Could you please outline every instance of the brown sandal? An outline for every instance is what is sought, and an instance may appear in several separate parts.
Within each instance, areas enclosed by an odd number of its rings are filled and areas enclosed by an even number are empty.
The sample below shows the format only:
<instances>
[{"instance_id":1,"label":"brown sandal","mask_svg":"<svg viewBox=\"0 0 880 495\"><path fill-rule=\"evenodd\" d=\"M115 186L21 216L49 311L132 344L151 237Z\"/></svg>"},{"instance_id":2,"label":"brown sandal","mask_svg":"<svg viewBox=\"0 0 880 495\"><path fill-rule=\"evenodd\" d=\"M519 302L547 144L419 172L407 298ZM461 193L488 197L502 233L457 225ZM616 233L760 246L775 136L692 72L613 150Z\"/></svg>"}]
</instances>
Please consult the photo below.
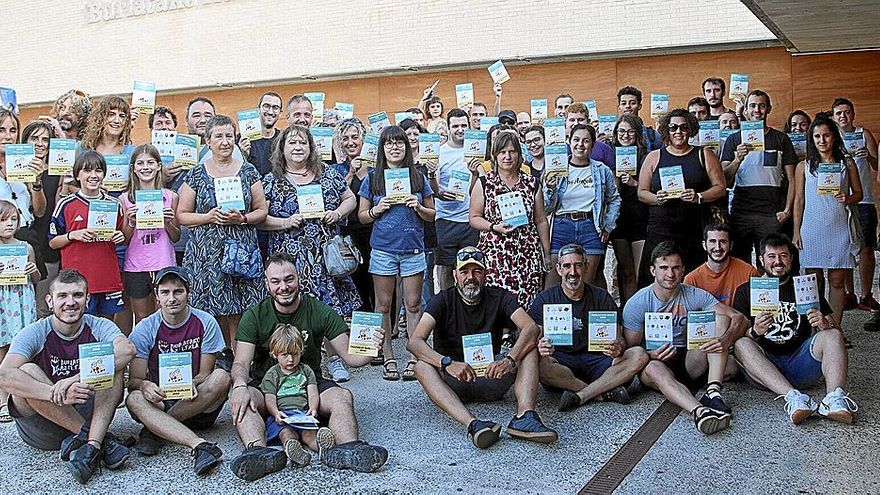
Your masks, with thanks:
<instances>
[{"instance_id":1,"label":"brown sandal","mask_svg":"<svg viewBox=\"0 0 880 495\"><path fill-rule=\"evenodd\" d=\"M384 367L383 379L390 381L397 381L401 379L401 376L398 370L397 360L393 358L384 361L383 367Z\"/></svg>"},{"instance_id":2,"label":"brown sandal","mask_svg":"<svg viewBox=\"0 0 880 495\"><path fill-rule=\"evenodd\" d=\"M407 364L402 374L402 379L405 381L412 381L417 379L415 373L414 368L417 362L416 360L410 359Z\"/></svg>"}]
</instances>

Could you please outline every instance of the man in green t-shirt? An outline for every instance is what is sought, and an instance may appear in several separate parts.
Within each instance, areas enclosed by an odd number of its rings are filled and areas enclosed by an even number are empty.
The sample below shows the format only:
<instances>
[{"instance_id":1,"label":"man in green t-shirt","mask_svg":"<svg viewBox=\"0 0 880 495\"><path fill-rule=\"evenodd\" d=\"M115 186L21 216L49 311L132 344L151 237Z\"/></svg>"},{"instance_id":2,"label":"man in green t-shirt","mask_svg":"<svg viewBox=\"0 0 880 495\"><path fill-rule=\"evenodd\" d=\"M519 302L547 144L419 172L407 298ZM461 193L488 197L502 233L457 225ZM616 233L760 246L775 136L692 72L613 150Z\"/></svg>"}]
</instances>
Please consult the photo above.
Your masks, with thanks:
<instances>
[{"instance_id":1,"label":"man in green t-shirt","mask_svg":"<svg viewBox=\"0 0 880 495\"><path fill-rule=\"evenodd\" d=\"M274 364L268 347L271 334L278 324L293 324L302 334L305 346L300 360L315 372L320 395L319 416L329 417L329 426L333 431L337 445L328 451L323 461L328 466L340 469L352 469L363 472L374 472L387 461L387 451L382 447L370 445L358 439L358 431L351 393L334 382L323 377L320 370L321 344L326 338L331 348L350 366L359 367L368 364L372 358L368 356L355 356L348 353L349 338L348 329L343 319L324 303L301 293L294 257L285 253L275 253L266 260L265 284L270 297L250 308L243 314L236 335L235 359L231 371L233 386L230 398L233 422L246 449L242 454L232 461L231 470L240 478L251 481L285 468L287 459L283 451L266 447L265 424L266 411L263 396L259 386L265 374ZM377 343L383 340L382 332L375 335Z\"/></svg>"}]
</instances>

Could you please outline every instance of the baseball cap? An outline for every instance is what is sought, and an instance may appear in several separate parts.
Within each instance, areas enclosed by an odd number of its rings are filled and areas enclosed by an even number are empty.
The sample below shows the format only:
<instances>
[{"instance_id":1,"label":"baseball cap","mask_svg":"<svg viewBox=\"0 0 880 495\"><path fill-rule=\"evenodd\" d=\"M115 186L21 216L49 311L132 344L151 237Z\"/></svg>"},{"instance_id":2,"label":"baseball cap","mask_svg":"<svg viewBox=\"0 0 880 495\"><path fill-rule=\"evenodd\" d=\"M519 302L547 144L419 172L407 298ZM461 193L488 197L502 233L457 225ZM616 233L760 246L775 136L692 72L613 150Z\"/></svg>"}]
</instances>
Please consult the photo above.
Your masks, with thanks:
<instances>
[{"instance_id":1,"label":"baseball cap","mask_svg":"<svg viewBox=\"0 0 880 495\"><path fill-rule=\"evenodd\" d=\"M511 125L515 125L516 121L516 114L511 110L502 110L498 115L499 123L503 123Z\"/></svg>"},{"instance_id":2,"label":"baseball cap","mask_svg":"<svg viewBox=\"0 0 880 495\"><path fill-rule=\"evenodd\" d=\"M170 266L160 270L156 275L153 282L153 287L157 288L162 281L167 277L176 277L182 280L187 290L190 290L191 283L188 270L182 267L176 266Z\"/></svg>"},{"instance_id":3,"label":"baseball cap","mask_svg":"<svg viewBox=\"0 0 880 495\"><path fill-rule=\"evenodd\" d=\"M477 248L472 246L467 246L462 248L457 252L455 269L457 270L469 264L476 264L484 269L486 268L485 261L485 254Z\"/></svg>"}]
</instances>

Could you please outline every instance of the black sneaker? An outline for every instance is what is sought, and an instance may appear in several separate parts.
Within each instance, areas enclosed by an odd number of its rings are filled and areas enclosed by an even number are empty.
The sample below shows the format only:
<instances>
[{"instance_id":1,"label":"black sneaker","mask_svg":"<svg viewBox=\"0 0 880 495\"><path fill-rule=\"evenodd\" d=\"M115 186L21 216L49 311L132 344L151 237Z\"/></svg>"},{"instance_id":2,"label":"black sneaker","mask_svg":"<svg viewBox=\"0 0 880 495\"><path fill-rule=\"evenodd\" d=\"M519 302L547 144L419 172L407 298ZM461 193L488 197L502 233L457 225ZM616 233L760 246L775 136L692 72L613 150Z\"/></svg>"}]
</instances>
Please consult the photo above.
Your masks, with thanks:
<instances>
[{"instance_id":1,"label":"black sneaker","mask_svg":"<svg viewBox=\"0 0 880 495\"><path fill-rule=\"evenodd\" d=\"M71 452L69 456L69 460L65 462L65 466L80 484L86 484L94 473L100 472L101 458L100 451L91 444L85 443L79 448Z\"/></svg>"},{"instance_id":2,"label":"black sneaker","mask_svg":"<svg viewBox=\"0 0 880 495\"><path fill-rule=\"evenodd\" d=\"M230 468L233 473L238 477L247 481L254 481L272 473L277 472L285 468L287 464L287 457L284 451L260 446L254 446L248 448L232 461Z\"/></svg>"},{"instance_id":3,"label":"black sneaker","mask_svg":"<svg viewBox=\"0 0 880 495\"><path fill-rule=\"evenodd\" d=\"M540 443L550 443L554 442L558 439L558 435L556 431L545 426L536 412L532 410L528 410L520 417L513 417L507 427L507 434L513 437Z\"/></svg>"},{"instance_id":4,"label":"black sneaker","mask_svg":"<svg viewBox=\"0 0 880 495\"><path fill-rule=\"evenodd\" d=\"M880 313L874 313L869 320L865 322L863 326L863 330L870 332L876 332L880 331Z\"/></svg>"},{"instance_id":5,"label":"black sneaker","mask_svg":"<svg viewBox=\"0 0 880 495\"><path fill-rule=\"evenodd\" d=\"M695 424L698 430L706 435L710 435L727 428L729 426L731 417L729 414L706 407L699 407L693 411Z\"/></svg>"},{"instance_id":6,"label":"black sneaker","mask_svg":"<svg viewBox=\"0 0 880 495\"><path fill-rule=\"evenodd\" d=\"M468 434L476 448L485 449L496 443L500 436L501 425L490 421L485 421L474 419L468 426Z\"/></svg>"},{"instance_id":7,"label":"black sneaker","mask_svg":"<svg viewBox=\"0 0 880 495\"><path fill-rule=\"evenodd\" d=\"M158 453L163 443L162 439L153 433L148 428L143 427L138 436L138 440L134 448L140 454L144 456L152 456Z\"/></svg>"},{"instance_id":8,"label":"black sneaker","mask_svg":"<svg viewBox=\"0 0 880 495\"><path fill-rule=\"evenodd\" d=\"M603 401L608 402L613 402L623 404L629 404L632 400L627 388L620 386L616 387L602 394Z\"/></svg>"},{"instance_id":9,"label":"black sneaker","mask_svg":"<svg viewBox=\"0 0 880 495\"><path fill-rule=\"evenodd\" d=\"M713 398L708 397L708 392L700 398L700 403L704 406L724 413L730 415L732 412L731 408L727 405L721 396L719 395Z\"/></svg>"},{"instance_id":10,"label":"black sneaker","mask_svg":"<svg viewBox=\"0 0 880 495\"><path fill-rule=\"evenodd\" d=\"M112 434L107 433L105 437L101 451L103 463L108 469L115 470L122 466L130 457L130 450L119 442L117 440Z\"/></svg>"},{"instance_id":11,"label":"black sneaker","mask_svg":"<svg viewBox=\"0 0 880 495\"><path fill-rule=\"evenodd\" d=\"M561 395L558 407L558 411L562 412L567 411L574 410L582 405L580 397L576 393L566 390Z\"/></svg>"},{"instance_id":12,"label":"black sneaker","mask_svg":"<svg viewBox=\"0 0 880 495\"><path fill-rule=\"evenodd\" d=\"M88 430L84 428L78 434L67 436L62 442L59 450L60 458L64 461L69 461L71 453L81 447L87 442L88 436Z\"/></svg>"},{"instance_id":13,"label":"black sneaker","mask_svg":"<svg viewBox=\"0 0 880 495\"><path fill-rule=\"evenodd\" d=\"M370 473L376 471L387 461L388 453L385 448L378 446L373 446L361 441L353 441L327 449L323 463L329 467L337 469L351 469L357 471Z\"/></svg>"},{"instance_id":14,"label":"black sneaker","mask_svg":"<svg viewBox=\"0 0 880 495\"><path fill-rule=\"evenodd\" d=\"M199 476L206 474L215 466L221 462L223 453L219 447L215 444L207 442L202 442L195 447L191 453L192 463L194 472Z\"/></svg>"},{"instance_id":15,"label":"black sneaker","mask_svg":"<svg viewBox=\"0 0 880 495\"><path fill-rule=\"evenodd\" d=\"M220 368L227 372L231 372L233 361L234 363L234 355L232 349L227 347L222 351L218 354L215 363L215 368Z\"/></svg>"}]
</instances>

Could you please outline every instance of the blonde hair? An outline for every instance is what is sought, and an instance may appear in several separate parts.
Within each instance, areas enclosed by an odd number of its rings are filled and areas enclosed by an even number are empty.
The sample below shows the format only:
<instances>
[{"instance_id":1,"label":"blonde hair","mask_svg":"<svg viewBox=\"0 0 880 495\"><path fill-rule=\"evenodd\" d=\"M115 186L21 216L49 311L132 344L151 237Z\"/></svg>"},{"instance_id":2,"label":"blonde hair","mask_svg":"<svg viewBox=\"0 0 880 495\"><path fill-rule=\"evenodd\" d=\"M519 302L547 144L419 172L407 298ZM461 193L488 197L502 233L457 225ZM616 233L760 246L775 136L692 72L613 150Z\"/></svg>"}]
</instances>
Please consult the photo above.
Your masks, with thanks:
<instances>
[{"instance_id":1,"label":"blonde hair","mask_svg":"<svg viewBox=\"0 0 880 495\"><path fill-rule=\"evenodd\" d=\"M301 333L298 328L291 324L278 324L270 337L269 344L269 350L275 356L286 354L297 355L302 353L304 348L304 341Z\"/></svg>"},{"instance_id":2,"label":"blonde hair","mask_svg":"<svg viewBox=\"0 0 880 495\"><path fill-rule=\"evenodd\" d=\"M0 199L0 221L6 221L13 215L17 215L17 220L16 231L20 227L21 215L17 205L13 202L9 200L4 199Z\"/></svg>"}]
</instances>

